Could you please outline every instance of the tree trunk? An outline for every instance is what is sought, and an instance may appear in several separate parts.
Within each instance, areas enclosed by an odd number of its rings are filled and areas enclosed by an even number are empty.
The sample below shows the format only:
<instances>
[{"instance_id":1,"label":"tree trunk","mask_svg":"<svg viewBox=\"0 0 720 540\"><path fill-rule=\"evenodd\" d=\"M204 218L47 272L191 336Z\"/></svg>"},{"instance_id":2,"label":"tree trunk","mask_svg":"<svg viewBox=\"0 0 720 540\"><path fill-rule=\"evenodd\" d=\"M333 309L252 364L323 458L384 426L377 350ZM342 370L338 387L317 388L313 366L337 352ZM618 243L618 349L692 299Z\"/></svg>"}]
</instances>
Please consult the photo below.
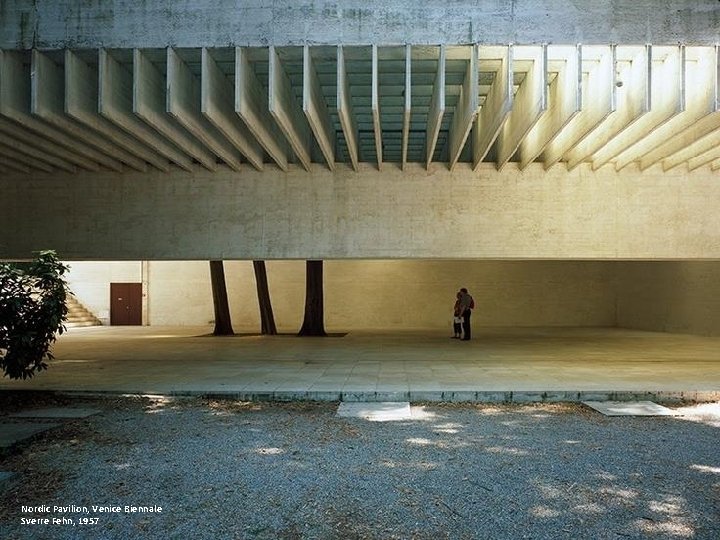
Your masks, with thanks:
<instances>
[{"instance_id":1,"label":"tree trunk","mask_svg":"<svg viewBox=\"0 0 720 540\"><path fill-rule=\"evenodd\" d=\"M265 262L255 260L253 265L256 281L258 298L261 320L261 334L266 335L276 335L277 333L269 292Z\"/></svg>"},{"instance_id":2,"label":"tree trunk","mask_svg":"<svg viewBox=\"0 0 720 540\"><path fill-rule=\"evenodd\" d=\"M298 336L326 336L324 325L323 290L323 260L308 260L306 263L306 295L304 321Z\"/></svg>"},{"instance_id":3,"label":"tree trunk","mask_svg":"<svg viewBox=\"0 0 720 540\"><path fill-rule=\"evenodd\" d=\"M214 260L210 262L210 269L215 321L214 335L234 335L233 329L231 323L227 292L224 271L223 260Z\"/></svg>"}]
</instances>

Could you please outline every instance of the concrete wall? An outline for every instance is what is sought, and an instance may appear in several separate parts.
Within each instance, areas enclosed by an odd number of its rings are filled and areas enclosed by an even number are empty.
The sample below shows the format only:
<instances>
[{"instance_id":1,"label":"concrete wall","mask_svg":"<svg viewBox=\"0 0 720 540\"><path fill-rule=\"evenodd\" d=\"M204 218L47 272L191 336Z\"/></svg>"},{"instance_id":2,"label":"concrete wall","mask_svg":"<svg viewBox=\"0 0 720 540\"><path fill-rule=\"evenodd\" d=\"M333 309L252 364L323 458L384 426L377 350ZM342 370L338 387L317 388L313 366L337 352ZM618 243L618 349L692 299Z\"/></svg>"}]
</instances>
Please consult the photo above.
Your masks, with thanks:
<instances>
[{"instance_id":1,"label":"concrete wall","mask_svg":"<svg viewBox=\"0 0 720 540\"><path fill-rule=\"evenodd\" d=\"M452 307L456 291L464 285L476 298L475 324L482 326L615 326L615 276L612 263L560 261L385 261L326 261L324 268L326 326L337 331L368 328L450 328ZM148 262L148 320L151 325L207 325L214 318L212 305L208 262L202 261L168 262ZM271 261L266 264L276 323L282 331L296 332L302 323L305 288L305 263L301 261ZM224 263L233 324L236 331L258 331L260 325L253 268L251 261L232 261ZM95 307L99 279L98 263L74 263L71 273L74 289L81 300ZM106 285L101 296L106 310L108 294ZM110 263L106 275L119 264Z\"/></svg>"},{"instance_id":2,"label":"concrete wall","mask_svg":"<svg viewBox=\"0 0 720 540\"><path fill-rule=\"evenodd\" d=\"M125 262L75 262L69 263L71 268L68 274L68 282L70 289L85 306L104 324L110 324L110 282L117 282L122 283L127 282L142 283L142 264L138 261L127 261Z\"/></svg>"},{"instance_id":3,"label":"concrete wall","mask_svg":"<svg viewBox=\"0 0 720 540\"><path fill-rule=\"evenodd\" d=\"M720 262L628 262L618 263L618 325L622 327L655 331L688 333L710 335L720 335Z\"/></svg>"},{"instance_id":4,"label":"concrete wall","mask_svg":"<svg viewBox=\"0 0 720 540\"><path fill-rule=\"evenodd\" d=\"M705 167L689 173L680 166L666 173L657 167L641 172L631 166L618 173L608 166L593 172L585 165L569 173L562 164L547 171L534 164L521 173L513 163L498 172L492 165L473 172L468 164L459 164L451 174L442 164L434 164L429 172L416 163L403 172L389 164L380 172L367 163L359 174L342 165L333 173L318 163L309 174L295 166L286 174L268 167L261 173L246 167L241 173L204 171L144 174L103 172L72 175L44 174L31 177L7 175L2 180L3 211L0 215L0 259L27 258L36 250L52 248L67 260L352 259L430 258L435 259L720 259L720 184L716 173ZM37 219L36 208L44 208L41 220Z\"/></svg>"},{"instance_id":5,"label":"concrete wall","mask_svg":"<svg viewBox=\"0 0 720 540\"><path fill-rule=\"evenodd\" d=\"M99 0L80 2L73 0L3 0L0 4L0 48L47 48L204 46L321 44L488 43L619 43L713 44L719 40L720 11L716 0L604 0L582 1L560 0L499 0L424 2L408 0L247 0L198 0L191 2L172 0Z\"/></svg>"}]
</instances>

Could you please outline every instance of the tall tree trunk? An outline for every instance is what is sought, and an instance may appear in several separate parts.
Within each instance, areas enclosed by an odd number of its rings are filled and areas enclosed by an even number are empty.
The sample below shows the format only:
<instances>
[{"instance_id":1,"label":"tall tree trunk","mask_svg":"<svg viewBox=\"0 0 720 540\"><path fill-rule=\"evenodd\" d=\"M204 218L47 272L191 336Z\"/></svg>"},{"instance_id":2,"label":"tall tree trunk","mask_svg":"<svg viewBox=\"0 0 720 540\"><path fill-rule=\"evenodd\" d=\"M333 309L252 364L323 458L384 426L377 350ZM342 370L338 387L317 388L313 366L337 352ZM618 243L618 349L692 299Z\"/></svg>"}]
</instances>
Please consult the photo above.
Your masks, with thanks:
<instances>
[{"instance_id":1,"label":"tall tree trunk","mask_svg":"<svg viewBox=\"0 0 720 540\"><path fill-rule=\"evenodd\" d=\"M269 292L265 261L254 260L253 265L256 281L258 298L261 320L261 334L266 335L276 335L277 331L274 318Z\"/></svg>"},{"instance_id":2,"label":"tall tree trunk","mask_svg":"<svg viewBox=\"0 0 720 540\"><path fill-rule=\"evenodd\" d=\"M323 260L308 260L306 263L306 295L304 321L298 336L326 336L324 325L323 286Z\"/></svg>"},{"instance_id":3,"label":"tall tree trunk","mask_svg":"<svg viewBox=\"0 0 720 540\"><path fill-rule=\"evenodd\" d=\"M226 285L224 271L223 260L214 260L210 262L210 269L215 321L214 335L232 335L234 334L231 322Z\"/></svg>"}]
</instances>

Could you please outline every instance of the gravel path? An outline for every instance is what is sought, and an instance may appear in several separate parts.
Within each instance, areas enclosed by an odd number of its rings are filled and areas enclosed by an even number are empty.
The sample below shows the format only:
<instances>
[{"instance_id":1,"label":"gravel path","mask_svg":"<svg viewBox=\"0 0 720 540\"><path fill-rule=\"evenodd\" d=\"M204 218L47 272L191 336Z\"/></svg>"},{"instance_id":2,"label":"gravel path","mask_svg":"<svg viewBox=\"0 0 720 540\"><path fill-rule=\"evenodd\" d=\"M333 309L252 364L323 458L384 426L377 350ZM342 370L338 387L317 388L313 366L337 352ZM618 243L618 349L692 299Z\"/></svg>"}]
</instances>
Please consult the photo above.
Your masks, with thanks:
<instances>
[{"instance_id":1,"label":"gravel path","mask_svg":"<svg viewBox=\"0 0 720 540\"><path fill-rule=\"evenodd\" d=\"M416 420L381 423L335 417L336 404L255 404L193 400L173 401L121 398L75 402L77 406L102 408L103 414L66 424L0 461L0 470L18 471L21 477L0 488L0 539L66 539L199 538L214 539L493 538L572 539L669 538L720 539L720 423L671 418L607 418L577 405L498 406L452 405L413 406ZM88 508L88 513L22 512L20 506L69 505ZM73 518L75 525L21 525L21 518L54 518ZM125 506L162 506L162 513L125 513ZM91 506L119 505L121 513L95 513ZM80 525L82 518L98 519L97 525Z\"/></svg>"}]
</instances>

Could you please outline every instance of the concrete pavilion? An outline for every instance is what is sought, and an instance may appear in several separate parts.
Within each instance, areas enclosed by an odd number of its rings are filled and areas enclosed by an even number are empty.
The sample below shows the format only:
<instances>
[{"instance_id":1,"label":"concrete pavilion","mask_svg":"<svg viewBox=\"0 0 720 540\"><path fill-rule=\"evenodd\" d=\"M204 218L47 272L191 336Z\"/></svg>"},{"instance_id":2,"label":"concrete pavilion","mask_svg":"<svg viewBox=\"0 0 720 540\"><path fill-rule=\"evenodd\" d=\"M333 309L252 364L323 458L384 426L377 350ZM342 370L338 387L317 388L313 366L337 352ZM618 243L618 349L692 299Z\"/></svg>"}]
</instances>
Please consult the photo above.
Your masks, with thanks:
<instances>
[{"instance_id":1,"label":"concrete pavilion","mask_svg":"<svg viewBox=\"0 0 720 540\"><path fill-rule=\"evenodd\" d=\"M106 325L112 320L111 283L139 283L139 322L145 325L207 325L213 317L208 260L224 260L234 328L242 332L260 328L251 260L266 260L275 317L281 331L296 332L302 320L305 259L325 260L326 325L330 331L427 329L444 338L456 289L466 285L479 301L473 324L478 328L590 327L720 336L720 91L718 86L720 6L716 1L663 2L627 0L412 3L406 0L233 2L201 0L191 3L135 1L4 0L0 12L0 260L28 259L36 249L54 249L73 266L70 282L78 298ZM703 340L703 358L713 358L717 340Z\"/></svg>"}]
</instances>

